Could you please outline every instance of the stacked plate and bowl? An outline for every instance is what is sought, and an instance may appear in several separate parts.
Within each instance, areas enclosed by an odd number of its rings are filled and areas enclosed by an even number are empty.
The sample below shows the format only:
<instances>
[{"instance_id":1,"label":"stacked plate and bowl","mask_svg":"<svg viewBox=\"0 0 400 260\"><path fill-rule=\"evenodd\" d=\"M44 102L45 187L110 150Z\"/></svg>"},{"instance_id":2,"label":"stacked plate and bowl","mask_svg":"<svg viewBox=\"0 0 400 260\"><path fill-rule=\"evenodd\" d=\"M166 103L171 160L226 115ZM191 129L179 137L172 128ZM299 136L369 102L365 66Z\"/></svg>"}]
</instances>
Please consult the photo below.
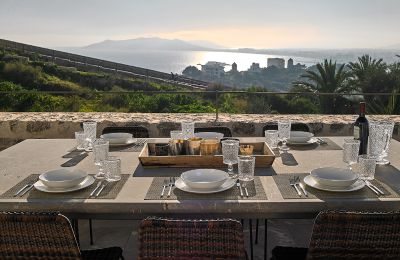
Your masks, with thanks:
<instances>
[{"instance_id":1,"label":"stacked plate and bowl","mask_svg":"<svg viewBox=\"0 0 400 260\"><path fill-rule=\"evenodd\" d=\"M210 193L215 193L224 191L231 188L236 184L235 180L230 178L227 172L215 169L196 169L188 171L182 173L180 177L176 180L175 184L178 189L188 192L205 194Z\"/></svg>"},{"instance_id":2,"label":"stacked plate and bowl","mask_svg":"<svg viewBox=\"0 0 400 260\"><path fill-rule=\"evenodd\" d=\"M87 172L80 170L58 169L43 173L39 176L39 180L33 185L36 189L44 192L55 193L71 192L85 188L93 184L95 180L92 176L88 175Z\"/></svg>"},{"instance_id":3,"label":"stacked plate and bowl","mask_svg":"<svg viewBox=\"0 0 400 260\"><path fill-rule=\"evenodd\" d=\"M297 131L291 131L290 133L290 137L287 141L288 144L293 145L308 145L313 144L318 142L318 139L314 138L314 134L310 133L311 132Z\"/></svg>"},{"instance_id":4,"label":"stacked plate and bowl","mask_svg":"<svg viewBox=\"0 0 400 260\"><path fill-rule=\"evenodd\" d=\"M330 167L325 167L323 168L319 168L311 171L310 175L306 176L304 179L304 181L307 185L320 190L336 192L347 192L359 190L365 186L364 181L360 180L357 175L349 169L345 169Z\"/></svg>"},{"instance_id":5,"label":"stacked plate and bowl","mask_svg":"<svg viewBox=\"0 0 400 260\"><path fill-rule=\"evenodd\" d=\"M103 139L109 142L110 147L115 146L123 146L135 143L138 140L135 138L133 138L133 135L129 133L109 133L99 136Z\"/></svg>"}]
</instances>

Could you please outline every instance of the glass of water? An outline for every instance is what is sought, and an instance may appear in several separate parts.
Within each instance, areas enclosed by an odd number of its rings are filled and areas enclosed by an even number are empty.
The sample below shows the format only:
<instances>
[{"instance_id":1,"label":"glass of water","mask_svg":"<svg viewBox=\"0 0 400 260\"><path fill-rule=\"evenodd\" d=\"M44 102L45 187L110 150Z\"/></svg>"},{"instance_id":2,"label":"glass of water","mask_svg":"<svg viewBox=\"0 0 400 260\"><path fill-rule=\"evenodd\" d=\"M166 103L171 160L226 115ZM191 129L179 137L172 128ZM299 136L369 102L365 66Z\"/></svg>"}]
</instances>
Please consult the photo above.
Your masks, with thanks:
<instances>
[{"instance_id":1,"label":"glass of water","mask_svg":"<svg viewBox=\"0 0 400 260\"><path fill-rule=\"evenodd\" d=\"M389 147L394 127L394 122L386 121L381 122L370 122L369 127L368 151L369 155L376 158L376 163L383 165L391 163L387 159L383 159L388 155Z\"/></svg>"},{"instance_id":2,"label":"glass of water","mask_svg":"<svg viewBox=\"0 0 400 260\"><path fill-rule=\"evenodd\" d=\"M291 122L289 121L279 121L278 124L278 132L279 138L282 142L282 146L279 148L283 151L288 151L289 149L290 148L286 145L287 141L290 137L291 126Z\"/></svg>"},{"instance_id":3,"label":"glass of water","mask_svg":"<svg viewBox=\"0 0 400 260\"><path fill-rule=\"evenodd\" d=\"M109 146L109 142L102 139L98 139L94 141L93 146L94 163L99 167L99 170L94 177L97 179L103 179L105 178L105 174L103 170L104 165L104 161L108 158Z\"/></svg>"},{"instance_id":4,"label":"glass of water","mask_svg":"<svg viewBox=\"0 0 400 260\"><path fill-rule=\"evenodd\" d=\"M96 138L97 128L97 122L92 121L88 121L83 123L83 128L85 135L85 136L87 142L86 146L86 150L92 150L93 146L93 144Z\"/></svg>"},{"instance_id":5,"label":"glass of water","mask_svg":"<svg viewBox=\"0 0 400 260\"><path fill-rule=\"evenodd\" d=\"M222 145L223 163L228 165L228 173L231 178L237 178L237 174L234 174L233 169L233 164L234 164L238 163L239 145L239 141L237 140L232 140L228 139L228 140L221 141Z\"/></svg>"},{"instance_id":6,"label":"glass of water","mask_svg":"<svg viewBox=\"0 0 400 260\"><path fill-rule=\"evenodd\" d=\"M359 158L359 175L360 179L369 180L373 180L374 178L376 167L376 158L368 155L360 155Z\"/></svg>"},{"instance_id":7,"label":"glass of water","mask_svg":"<svg viewBox=\"0 0 400 260\"><path fill-rule=\"evenodd\" d=\"M279 141L279 134L278 130L266 130L265 132L265 136L267 144L273 149L277 148Z\"/></svg>"},{"instance_id":8,"label":"glass of water","mask_svg":"<svg viewBox=\"0 0 400 260\"><path fill-rule=\"evenodd\" d=\"M105 173L106 179L109 182L115 182L121 180L121 160L116 157L112 156L109 156L104 162Z\"/></svg>"},{"instance_id":9,"label":"glass of water","mask_svg":"<svg viewBox=\"0 0 400 260\"><path fill-rule=\"evenodd\" d=\"M194 137L194 133L195 123L190 121L191 122L187 121L181 123L183 137L184 139L188 139Z\"/></svg>"},{"instance_id":10,"label":"glass of water","mask_svg":"<svg viewBox=\"0 0 400 260\"><path fill-rule=\"evenodd\" d=\"M238 159L238 166L239 180L245 182L249 182L253 180L254 180L255 159L255 157L253 156L239 156Z\"/></svg>"},{"instance_id":11,"label":"glass of water","mask_svg":"<svg viewBox=\"0 0 400 260\"><path fill-rule=\"evenodd\" d=\"M182 131L178 130L174 130L170 131L170 138L173 140L180 140L184 139Z\"/></svg>"},{"instance_id":12,"label":"glass of water","mask_svg":"<svg viewBox=\"0 0 400 260\"><path fill-rule=\"evenodd\" d=\"M75 139L77 144L77 148L75 149L80 150L85 150L85 141L86 137L84 132L82 131L78 132L75 132Z\"/></svg>"},{"instance_id":13,"label":"glass of water","mask_svg":"<svg viewBox=\"0 0 400 260\"><path fill-rule=\"evenodd\" d=\"M357 140L349 138L350 139L344 139L343 152L343 161L348 164L349 169L351 170L352 168L351 166L356 163L357 163L359 154L360 142L361 141Z\"/></svg>"}]
</instances>

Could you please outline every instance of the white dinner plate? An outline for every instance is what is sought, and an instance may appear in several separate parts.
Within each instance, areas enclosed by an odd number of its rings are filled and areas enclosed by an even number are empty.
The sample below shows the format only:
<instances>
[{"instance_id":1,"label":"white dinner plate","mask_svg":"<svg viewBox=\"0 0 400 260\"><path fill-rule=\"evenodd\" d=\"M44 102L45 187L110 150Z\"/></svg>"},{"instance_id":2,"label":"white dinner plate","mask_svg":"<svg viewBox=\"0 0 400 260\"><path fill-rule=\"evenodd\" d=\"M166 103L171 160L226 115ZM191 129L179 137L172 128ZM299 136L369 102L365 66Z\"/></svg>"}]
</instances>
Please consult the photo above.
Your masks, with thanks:
<instances>
[{"instance_id":1,"label":"white dinner plate","mask_svg":"<svg viewBox=\"0 0 400 260\"><path fill-rule=\"evenodd\" d=\"M109 143L109 145L110 147L123 146L129 145L134 143L137 142L137 138L132 138L130 139L129 139L123 142Z\"/></svg>"},{"instance_id":2,"label":"white dinner plate","mask_svg":"<svg viewBox=\"0 0 400 260\"><path fill-rule=\"evenodd\" d=\"M66 188L52 188L47 186L43 184L40 180L35 183L34 186L37 190L44 192L51 193L63 193L75 191L83 189L91 185L95 182L95 179L91 176L87 176L84 181L83 181L79 184L75 186Z\"/></svg>"},{"instance_id":3,"label":"white dinner plate","mask_svg":"<svg viewBox=\"0 0 400 260\"><path fill-rule=\"evenodd\" d=\"M317 143L318 143L318 139L316 138L311 138L309 141L305 142L290 142L288 139L287 144L290 145L294 145L292 146L299 145L297 146L307 145L311 145Z\"/></svg>"},{"instance_id":4,"label":"white dinner plate","mask_svg":"<svg viewBox=\"0 0 400 260\"><path fill-rule=\"evenodd\" d=\"M236 181L233 179L229 179L224 182L221 186L215 188L209 189L198 189L192 188L186 185L184 181L180 178L177 178L175 182L175 186L179 189L186 192L192 193L205 194L216 193L224 191L229 189L236 185Z\"/></svg>"},{"instance_id":5,"label":"white dinner plate","mask_svg":"<svg viewBox=\"0 0 400 260\"><path fill-rule=\"evenodd\" d=\"M356 191L362 189L365 185L365 184L362 180L358 180L354 183L351 185L347 187L340 187L324 186L317 183L311 175L309 175L304 178L304 183L314 188L325 191L338 192L347 192Z\"/></svg>"}]
</instances>

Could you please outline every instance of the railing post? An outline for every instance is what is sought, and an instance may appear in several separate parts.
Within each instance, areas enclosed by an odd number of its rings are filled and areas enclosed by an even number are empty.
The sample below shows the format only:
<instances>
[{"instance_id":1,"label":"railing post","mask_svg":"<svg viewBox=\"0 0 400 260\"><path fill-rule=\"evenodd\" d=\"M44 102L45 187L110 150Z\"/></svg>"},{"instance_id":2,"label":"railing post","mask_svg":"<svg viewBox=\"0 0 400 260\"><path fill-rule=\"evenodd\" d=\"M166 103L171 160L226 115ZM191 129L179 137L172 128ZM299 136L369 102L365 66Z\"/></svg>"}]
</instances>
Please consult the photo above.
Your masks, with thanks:
<instances>
[{"instance_id":1,"label":"railing post","mask_svg":"<svg viewBox=\"0 0 400 260\"><path fill-rule=\"evenodd\" d=\"M218 90L215 90L215 103L216 113L215 122L219 121L218 120L219 112L218 107L219 109L219 95Z\"/></svg>"}]
</instances>

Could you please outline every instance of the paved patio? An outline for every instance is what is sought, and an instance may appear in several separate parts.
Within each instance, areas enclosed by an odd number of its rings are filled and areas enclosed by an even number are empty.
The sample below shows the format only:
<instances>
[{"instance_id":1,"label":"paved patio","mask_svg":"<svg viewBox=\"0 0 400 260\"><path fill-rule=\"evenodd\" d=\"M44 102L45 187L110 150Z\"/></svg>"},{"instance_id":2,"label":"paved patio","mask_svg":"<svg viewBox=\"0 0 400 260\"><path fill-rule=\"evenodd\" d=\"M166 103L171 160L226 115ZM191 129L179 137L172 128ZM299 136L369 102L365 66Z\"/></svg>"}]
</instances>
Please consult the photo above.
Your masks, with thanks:
<instances>
[{"instance_id":1,"label":"paved patio","mask_svg":"<svg viewBox=\"0 0 400 260\"><path fill-rule=\"evenodd\" d=\"M139 221L134 221L123 220L119 221L99 220L93 221L94 246L90 246L89 233L89 227L87 219L79 221L81 247L84 249L105 247L110 246L121 246L124 250L124 255L126 259L137 259L138 249L138 233ZM268 260L270 257L270 252L274 246L279 245L307 247L311 233L313 220L270 220L268 223ZM259 260L264 259L263 251L264 239L264 221L260 219L259 236L259 241L257 245L254 245L254 259ZM245 241L248 253L250 253L249 244L249 236L248 221L245 221ZM253 227L255 232L255 221L253 220ZM253 237L255 233L253 231Z\"/></svg>"}]
</instances>

